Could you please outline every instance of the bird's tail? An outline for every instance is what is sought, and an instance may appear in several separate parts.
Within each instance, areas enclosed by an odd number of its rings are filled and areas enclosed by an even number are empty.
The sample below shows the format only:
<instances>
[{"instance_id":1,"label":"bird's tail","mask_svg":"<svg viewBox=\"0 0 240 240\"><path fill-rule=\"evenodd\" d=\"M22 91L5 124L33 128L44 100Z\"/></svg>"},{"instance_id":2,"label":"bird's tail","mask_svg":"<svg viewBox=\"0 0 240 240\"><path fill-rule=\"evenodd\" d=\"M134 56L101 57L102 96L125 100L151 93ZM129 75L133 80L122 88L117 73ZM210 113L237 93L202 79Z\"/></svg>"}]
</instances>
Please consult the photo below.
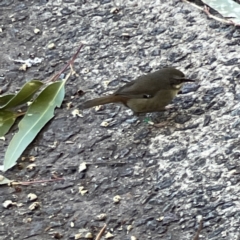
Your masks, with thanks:
<instances>
[{"instance_id":1,"label":"bird's tail","mask_svg":"<svg viewBox=\"0 0 240 240\"><path fill-rule=\"evenodd\" d=\"M81 105L80 106L81 109L85 109L100 105L102 105L110 103L123 102L122 96L114 95L108 95L110 96L106 96L97 98L90 100L89 100L85 102Z\"/></svg>"}]
</instances>

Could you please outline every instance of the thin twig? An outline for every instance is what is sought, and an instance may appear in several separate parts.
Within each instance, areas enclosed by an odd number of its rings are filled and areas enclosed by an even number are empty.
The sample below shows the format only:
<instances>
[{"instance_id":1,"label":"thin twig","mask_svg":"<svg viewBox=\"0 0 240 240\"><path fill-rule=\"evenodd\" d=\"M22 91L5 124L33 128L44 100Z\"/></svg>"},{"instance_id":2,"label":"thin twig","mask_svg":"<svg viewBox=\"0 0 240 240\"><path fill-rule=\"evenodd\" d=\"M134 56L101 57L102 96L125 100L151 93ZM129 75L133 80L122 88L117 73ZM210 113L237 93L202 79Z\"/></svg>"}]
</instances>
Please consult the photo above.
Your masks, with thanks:
<instances>
[{"instance_id":1,"label":"thin twig","mask_svg":"<svg viewBox=\"0 0 240 240\"><path fill-rule=\"evenodd\" d=\"M199 236L200 232L203 228L203 221L201 218L199 225L199 227L193 239L194 240L199 240Z\"/></svg>"},{"instance_id":2,"label":"thin twig","mask_svg":"<svg viewBox=\"0 0 240 240\"><path fill-rule=\"evenodd\" d=\"M37 183L41 183L52 182L56 181L65 180L64 178L57 178L55 179L41 180L32 181L28 182L11 182L10 184L11 186L22 185L29 185Z\"/></svg>"},{"instance_id":3,"label":"thin twig","mask_svg":"<svg viewBox=\"0 0 240 240\"><path fill-rule=\"evenodd\" d=\"M235 25L235 24L232 20L228 20L221 18L218 17L213 15L209 12L210 8L208 6L204 5L203 10L207 15L208 17L216 20L217 21L231 25Z\"/></svg>"},{"instance_id":4,"label":"thin twig","mask_svg":"<svg viewBox=\"0 0 240 240\"><path fill-rule=\"evenodd\" d=\"M96 239L94 240L100 240L105 231L105 230L107 226L105 223L104 225L96 237Z\"/></svg>"},{"instance_id":5,"label":"thin twig","mask_svg":"<svg viewBox=\"0 0 240 240\"><path fill-rule=\"evenodd\" d=\"M240 24L236 23L235 24L232 20L228 20L221 18L220 18L211 14L210 15L209 9L211 9L207 6L205 4L204 7L201 7L194 3L190 2L187 0L182 0L182 1L187 3L202 11L206 13L209 18L211 18L215 19L215 20L220 22L223 23L236 26L239 26Z\"/></svg>"},{"instance_id":6,"label":"thin twig","mask_svg":"<svg viewBox=\"0 0 240 240\"><path fill-rule=\"evenodd\" d=\"M186 0L181 0L183 1L197 8L198 8L198 9L203 11L203 8L202 8L196 4L193 3Z\"/></svg>"},{"instance_id":7,"label":"thin twig","mask_svg":"<svg viewBox=\"0 0 240 240\"><path fill-rule=\"evenodd\" d=\"M26 112L18 112L20 113L16 113L15 116L18 117L22 116L26 114Z\"/></svg>"},{"instance_id":8,"label":"thin twig","mask_svg":"<svg viewBox=\"0 0 240 240\"><path fill-rule=\"evenodd\" d=\"M48 80L46 81L48 82L52 82L56 81L63 72L71 65L73 65L74 62L83 46L83 44L81 44L78 49L77 51L69 61L58 73L53 76Z\"/></svg>"},{"instance_id":9,"label":"thin twig","mask_svg":"<svg viewBox=\"0 0 240 240\"><path fill-rule=\"evenodd\" d=\"M114 165L121 166L126 164L126 162L122 162L112 161L109 161L105 162L92 162L94 163L89 162L85 162L87 166L88 164L89 166L94 165L101 165L99 166L104 165L102 166L110 165Z\"/></svg>"}]
</instances>

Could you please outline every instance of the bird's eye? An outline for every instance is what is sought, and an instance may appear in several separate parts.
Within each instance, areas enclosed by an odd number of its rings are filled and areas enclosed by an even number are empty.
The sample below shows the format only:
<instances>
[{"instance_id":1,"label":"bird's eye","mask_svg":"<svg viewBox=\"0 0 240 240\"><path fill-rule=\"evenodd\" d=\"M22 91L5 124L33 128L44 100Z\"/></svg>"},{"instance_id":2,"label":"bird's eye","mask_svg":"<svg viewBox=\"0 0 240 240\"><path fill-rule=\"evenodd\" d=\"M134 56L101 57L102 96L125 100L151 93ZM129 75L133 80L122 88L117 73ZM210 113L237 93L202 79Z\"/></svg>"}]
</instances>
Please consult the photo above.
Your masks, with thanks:
<instances>
[{"instance_id":1,"label":"bird's eye","mask_svg":"<svg viewBox=\"0 0 240 240\"><path fill-rule=\"evenodd\" d=\"M143 98L151 98L151 95L145 94L144 93Z\"/></svg>"}]
</instances>

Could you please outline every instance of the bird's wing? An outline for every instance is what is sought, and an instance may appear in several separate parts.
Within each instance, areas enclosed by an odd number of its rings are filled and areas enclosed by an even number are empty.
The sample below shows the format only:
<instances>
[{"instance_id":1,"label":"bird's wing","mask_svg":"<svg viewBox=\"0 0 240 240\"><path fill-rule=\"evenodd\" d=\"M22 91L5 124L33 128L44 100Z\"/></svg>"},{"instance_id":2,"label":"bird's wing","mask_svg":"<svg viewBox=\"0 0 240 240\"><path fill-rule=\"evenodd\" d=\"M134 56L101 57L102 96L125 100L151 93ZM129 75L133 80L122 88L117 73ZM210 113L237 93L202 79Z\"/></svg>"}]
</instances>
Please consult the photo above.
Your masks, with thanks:
<instances>
[{"instance_id":1,"label":"bird's wing","mask_svg":"<svg viewBox=\"0 0 240 240\"><path fill-rule=\"evenodd\" d=\"M132 98L148 98L153 97L156 92L156 86L153 84L151 84L151 79L150 82L148 77L148 80L145 76L141 76L135 80L126 84L122 87L117 90L114 94L116 95L120 95L125 96Z\"/></svg>"}]
</instances>

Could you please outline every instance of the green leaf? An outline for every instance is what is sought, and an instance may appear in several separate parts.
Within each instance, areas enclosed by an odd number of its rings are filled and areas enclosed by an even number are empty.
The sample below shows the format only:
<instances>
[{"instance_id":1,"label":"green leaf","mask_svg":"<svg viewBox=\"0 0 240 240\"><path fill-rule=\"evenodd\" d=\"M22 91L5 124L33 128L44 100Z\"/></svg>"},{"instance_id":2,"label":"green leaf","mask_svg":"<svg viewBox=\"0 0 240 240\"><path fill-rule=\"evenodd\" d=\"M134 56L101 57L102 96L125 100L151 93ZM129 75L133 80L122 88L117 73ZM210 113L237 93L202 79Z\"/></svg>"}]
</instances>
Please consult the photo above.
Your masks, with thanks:
<instances>
[{"instance_id":1,"label":"green leaf","mask_svg":"<svg viewBox=\"0 0 240 240\"><path fill-rule=\"evenodd\" d=\"M53 83L49 85L44 89L30 106L27 112L24 117L19 124L19 131L15 135L11 141L5 155L4 164L4 171L5 171L14 166L16 162L26 148L32 141L43 127L54 115L54 111L55 107L60 107L64 98L65 91L64 87L65 81L59 81Z\"/></svg>"},{"instance_id":2,"label":"green leaf","mask_svg":"<svg viewBox=\"0 0 240 240\"><path fill-rule=\"evenodd\" d=\"M5 110L1 110L0 108L0 137L4 136L9 130L15 121L17 117L17 115L13 112Z\"/></svg>"},{"instance_id":3,"label":"green leaf","mask_svg":"<svg viewBox=\"0 0 240 240\"><path fill-rule=\"evenodd\" d=\"M6 103L2 106L0 106L0 109L7 109L16 107L21 105L27 102L32 99L33 96L39 89L43 84L41 81L35 80L31 80L31 81L26 83L19 92ZM6 98L8 97L4 96L2 96Z\"/></svg>"},{"instance_id":4,"label":"green leaf","mask_svg":"<svg viewBox=\"0 0 240 240\"><path fill-rule=\"evenodd\" d=\"M0 107L7 104L10 100L11 99L16 95L14 94L10 94L8 95L0 96Z\"/></svg>"},{"instance_id":5,"label":"green leaf","mask_svg":"<svg viewBox=\"0 0 240 240\"><path fill-rule=\"evenodd\" d=\"M226 18L230 18L234 23L239 24L240 24L240 5L232 0L203 0L203 2L215 10L219 12L222 16Z\"/></svg>"},{"instance_id":6,"label":"green leaf","mask_svg":"<svg viewBox=\"0 0 240 240\"><path fill-rule=\"evenodd\" d=\"M11 181L12 183L12 181L1 175L0 176L0 185L1 185L9 184Z\"/></svg>"}]
</instances>

